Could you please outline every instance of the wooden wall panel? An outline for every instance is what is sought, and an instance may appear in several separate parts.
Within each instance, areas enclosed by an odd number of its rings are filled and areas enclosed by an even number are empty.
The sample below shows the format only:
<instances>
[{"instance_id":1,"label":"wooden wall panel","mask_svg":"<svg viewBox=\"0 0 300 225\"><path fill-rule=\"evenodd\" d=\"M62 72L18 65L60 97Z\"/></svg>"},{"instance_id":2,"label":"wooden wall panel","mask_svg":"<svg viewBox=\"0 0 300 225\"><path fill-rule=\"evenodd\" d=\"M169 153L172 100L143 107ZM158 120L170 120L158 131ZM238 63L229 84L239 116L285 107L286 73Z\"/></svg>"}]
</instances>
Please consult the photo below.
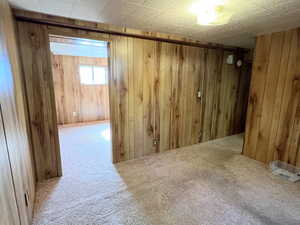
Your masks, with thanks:
<instances>
[{"instance_id":1,"label":"wooden wall panel","mask_svg":"<svg viewBox=\"0 0 300 225\"><path fill-rule=\"evenodd\" d=\"M80 56L53 55L51 56L52 62L53 76L56 107L58 124L64 124L105 120L109 120L109 104L108 85L84 85L80 83L79 66L80 64L87 65L91 65L108 67L107 58L79 57ZM72 112L77 112L75 117Z\"/></svg>"},{"instance_id":2,"label":"wooden wall panel","mask_svg":"<svg viewBox=\"0 0 300 225\"><path fill-rule=\"evenodd\" d=\"M197 143L242 132L244 131L244 126L248 94L249 80L249 65L245 65L242 69L238 69L233 65L226 64L226 57L230 54L235 54L235 52L222 49L210 49L137 38L120 36L60 27L32 24L25 22L19 22L19 27L24 30L34 26L43 27L51 34L104 40L109 42L110 53L109 70L110 68L109 91L113 147L113 161L118 162L136 158L150 154ZM197 98L197 90L202 92L202 99Z\"/></svg>"},{"instance_id":3,"label":"wooden wall panel","mask_svg":"<svg viewBox=\"0 0 300 225\"><path fill-rule=\"evenodd\" d=\"M189 145L230 135L244 131L244 127L249 84L249 65L245 65L245 68L238 69L233 65L227 65L226 60L227 56L233 52L221 50L207 49L126 37L112 38L111 45L112 64L111 68L113 85L111 87L113 101L112 120L113 125L116 129L116 135L118 142L116 149L117 162L171 149ZM203 93L202 101L196 97L198 89ZM157 145L153 145L155 141L159 141Z\"/></svg>"},{"instance_id":4,"label":"wooden wall panel","mask_svg":"<svg viewBox=\"0 0 300 225\"><path fill-rule=\"evenodd\" d=\"M293 30L260 36L257 39L252 77L246 128L246 136L243 154L250 157L264 162L268 162L279 159L294 165L300 165L300 137L299 128L300 82L300 69L298 61L300 54L300 29Z\"/></svg>"},{"instance_id":5,"label":"wooden wall panel","mask_svg":"<svg viewBox=\"0 0 300 225\"><path fill-rule=\"evenodd\" d=\"M0 207L1 211L0 224L7 225L19 225L20 222L14 188L8 152L5 135L2 118L1 107L0 108Z\"/></svg>"},{"instance_id":6,"label":"wooden wall panel","mask_svg":"<svg viewBox=\"0 0 300 225\"><path fill-rule=\"evenodd\" d=\"M54 177L60 176L62 172L61 169L61 165L57 126L57 122L55 106L54 87L53 81L50 55L48 31L46 26L28 23L25 24L19 23L18 26L19 41L26 89L26 94L29 107L29 115L36 168L38 181Z\"/></svg>"},{"instance_id":7,"label":"wooden wall panel","mask_svg":"<svg viewBox=\"0 0 300 225\"><path fill-rule=\"evenodd\" d=\"M14 224L29 225L31 222L35 192L35 179L26 117L26 103L24 100L24 90L16 38L14 21L11 12L11 10L6 0L0 0L0 57L1 61L0 66L0 102L2 114L0 124L1 129L0 134L1 149L0 158L0 184L1 188L0 201L1 206L0 219L0 224ZM15 193L10 189L13 181ZM9 218L9 222L1 223ZM18 210L17 215L15 209L16 205ZM27 196L27 205L24 197ZM5 136L3 136L3 128L5 132ZM10 165L7 163L9 158ZM13 180L8 177L12 176Z\"/></svg>"},{"instance_id":8,"label":"wooden wall panel","mask_svg":"<svg viewBox=\"0 0 300 225\"><path fill-rule=\"evenodd\" d=\"M133 44L133 48L132 52L133 62L134 62L132 70L134 75L132 79L134 84L133 86L134 88L133 103L134 101L134 108L131 112L136 115L136 118L134 118L134 141L135 139L134 145L134 149L133 148L134 153L133 156L138 158L139 157L143 155L144 138L140 135L145 133L144 132L144 124L143 115L144 111L143 106L144 93L143 88L143 63L139 63L136 59L142 59L143 57L143 40L136 40L129 38L132 40ZM140 151L136 151L134 150L140 146L141 150ZM116 50L117 52L117 46L115 46Z\"/></svg>"},{"instance_id":9,"label":"wooden wall panel","mask_svg":"<svg viewBox=\"0 0 300 225\"><path fill-rule=\"evenodd\" d=\"M173 64L174 53L174 49L172 45L165 43L159 43L159 52L161 56L158 60L159 66L159 78L160 76L159 83L159 106L165 106L163 107L159 107L159 118L160 122L159 131L159 135L160 139L159 144L159 150L162 152L168 150L170 147L170 137L171 117L172 97L171 99L172 93L172 75L173 69L171 65Z\"/></svg>"}]
</instances>

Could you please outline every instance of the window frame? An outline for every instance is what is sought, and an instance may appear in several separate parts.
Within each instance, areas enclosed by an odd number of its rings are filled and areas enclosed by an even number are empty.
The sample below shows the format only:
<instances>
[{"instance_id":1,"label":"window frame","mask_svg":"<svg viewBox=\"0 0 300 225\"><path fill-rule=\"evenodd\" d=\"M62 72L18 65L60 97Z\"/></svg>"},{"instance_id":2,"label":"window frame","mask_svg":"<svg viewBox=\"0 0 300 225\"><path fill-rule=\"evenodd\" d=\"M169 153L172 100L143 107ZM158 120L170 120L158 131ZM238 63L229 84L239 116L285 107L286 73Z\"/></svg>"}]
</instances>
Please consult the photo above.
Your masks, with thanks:
<instances>
[{"instance_id":1,"label":"window frame","mask_svg":"<svg viewBox=\"0 0 300 225\"><path fill-rule=\"evenodd\" d=\"M108 85L108 71L107 66L102 66L86 64L79 64L79 72L80 84L83 85ZM81 67L86 67L91 68L92 74L90 75L92 75L91 79L92 83L84 83L82 82ZM105 83L95 83L95 68L104 68L104 75Z\"/></svg>"}]
</instances>

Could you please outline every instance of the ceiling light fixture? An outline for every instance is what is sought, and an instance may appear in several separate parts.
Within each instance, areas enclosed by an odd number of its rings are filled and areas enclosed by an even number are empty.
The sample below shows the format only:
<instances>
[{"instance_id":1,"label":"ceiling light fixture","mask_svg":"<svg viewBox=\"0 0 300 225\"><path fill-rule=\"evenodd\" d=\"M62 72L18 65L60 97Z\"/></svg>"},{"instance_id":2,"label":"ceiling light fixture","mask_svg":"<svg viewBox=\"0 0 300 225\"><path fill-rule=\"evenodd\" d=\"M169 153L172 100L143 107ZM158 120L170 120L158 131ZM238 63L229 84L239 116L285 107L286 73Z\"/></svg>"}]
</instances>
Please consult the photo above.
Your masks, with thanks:
<instances>
[{"instance_id":1,"label":"ceiling light fixture","mask_svg":"<svg viewBox=\"0 0 300 225\"><path fill-rule=\"evenodd\" d=\"M226 6L227 0L201 0L191 5L189 9L189 11L196 15L197 15L197 23L201 25L220 25L228 23L232 15L226 8Z\"/></svg>"}]
</instances>

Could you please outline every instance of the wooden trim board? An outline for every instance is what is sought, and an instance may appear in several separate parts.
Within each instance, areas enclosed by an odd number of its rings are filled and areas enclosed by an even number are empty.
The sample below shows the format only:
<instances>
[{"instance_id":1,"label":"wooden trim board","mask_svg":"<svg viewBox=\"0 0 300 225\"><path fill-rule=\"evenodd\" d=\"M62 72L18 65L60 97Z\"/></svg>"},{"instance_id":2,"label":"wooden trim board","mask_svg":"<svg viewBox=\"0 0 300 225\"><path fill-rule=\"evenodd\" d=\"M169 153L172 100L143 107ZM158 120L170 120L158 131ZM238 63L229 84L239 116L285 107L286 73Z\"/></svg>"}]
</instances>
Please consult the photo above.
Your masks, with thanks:
<instances>
[{"instance_id":1,"label":"wooden trim board","mask_svg":"<svg viewBox=\"0 0 300 225\"><path fill-rule=\"evenodd\" d=\"M110 123L110 120L100 120L102 121L97 121L85 122L73 123L61 125L58 125L59 128L65 128L70 127L83 126L90 125L99 124L106 123Z\"/></svg>"}]
</instances>

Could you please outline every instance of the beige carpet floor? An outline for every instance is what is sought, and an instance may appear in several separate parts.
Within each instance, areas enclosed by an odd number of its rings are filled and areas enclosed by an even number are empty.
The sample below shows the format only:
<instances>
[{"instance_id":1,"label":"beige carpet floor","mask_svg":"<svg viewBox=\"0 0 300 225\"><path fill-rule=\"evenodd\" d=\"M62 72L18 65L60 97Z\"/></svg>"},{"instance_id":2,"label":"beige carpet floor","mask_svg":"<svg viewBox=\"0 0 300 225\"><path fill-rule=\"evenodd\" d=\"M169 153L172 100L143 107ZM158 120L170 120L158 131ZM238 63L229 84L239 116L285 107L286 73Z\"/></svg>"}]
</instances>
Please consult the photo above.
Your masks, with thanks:
<instances>
[{"instance_id":1,"label":"beige carpet floor","mask_svg":"<svg viewBox=\"0 0 300 225\"><path fill-rule=\"evenodd\" d=\"M166 152L114 165L110 164L110 142L107 133L109 129L108 123L87 126L64 128L60 129L60 137L62 153L64 176L58 179L54 179L38 184L35 208L34 225L166 225L260 225L300 225L300 183L294 184L272 175L265 165L240 155L243 142L241 134L218 140Z\"/></svg>"}]
</instances>

